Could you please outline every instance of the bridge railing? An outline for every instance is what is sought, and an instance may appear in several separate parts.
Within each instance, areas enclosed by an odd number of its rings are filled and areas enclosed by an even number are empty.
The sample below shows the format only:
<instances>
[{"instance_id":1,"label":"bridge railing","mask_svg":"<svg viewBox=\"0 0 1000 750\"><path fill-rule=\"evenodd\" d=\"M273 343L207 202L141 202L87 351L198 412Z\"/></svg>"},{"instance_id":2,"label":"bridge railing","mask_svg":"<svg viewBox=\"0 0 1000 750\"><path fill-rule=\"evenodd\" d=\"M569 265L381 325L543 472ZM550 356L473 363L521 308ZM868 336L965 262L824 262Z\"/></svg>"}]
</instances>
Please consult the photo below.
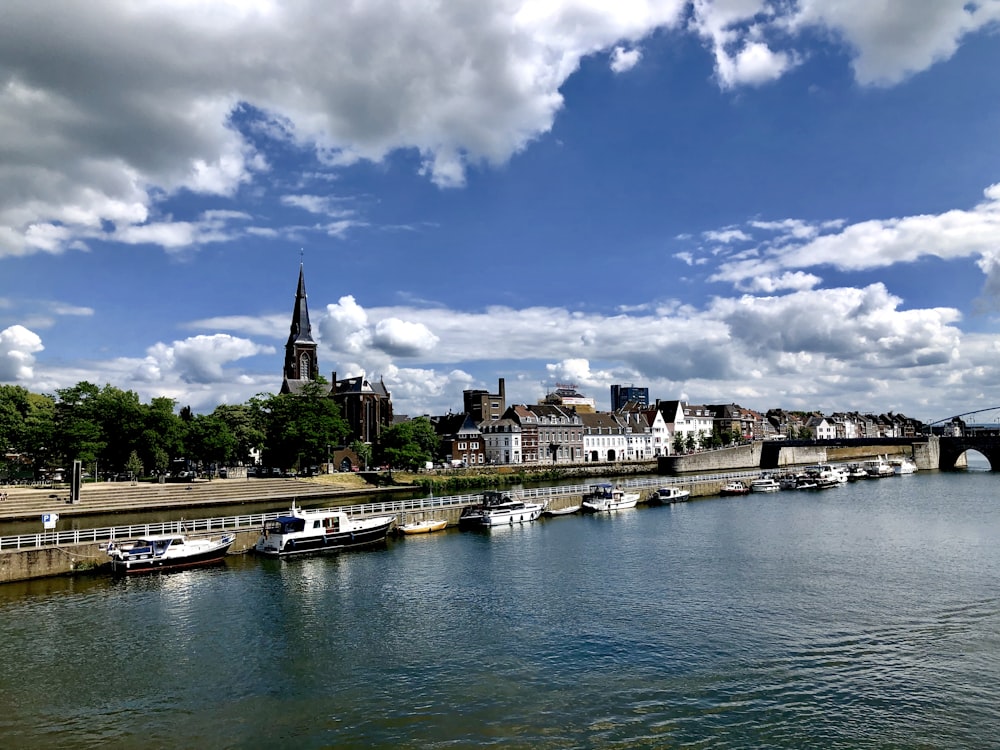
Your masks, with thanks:
<instances>
[{"instance_id":1,"label":"bridge railing","mask_svg":"<svg viewBox=\"0 0 1000 750\"><path fill-rule=\"evenodd\" d=\"M119 526L67 530L63 531L51 530L28 534L0 536L0 551L7 551L56 546L107 542L161 534L183 533L192 534L210 534L215 532L249 530L262 527L265 522L283 515L286 510L224 517L178 520ZM331 508L355 516L388 515L467 506L479 502L482 493L394 500ZM668 479L656 478L623 479L614 483L623 487L640 489L666 486L671 484L688 486L753 477L760 474L759 470L709 474ZM517 497L545 503L559 497L578 496L586 493L596 481L584 484L526 489L513 492Z\"/></svg>"}]
</instances>

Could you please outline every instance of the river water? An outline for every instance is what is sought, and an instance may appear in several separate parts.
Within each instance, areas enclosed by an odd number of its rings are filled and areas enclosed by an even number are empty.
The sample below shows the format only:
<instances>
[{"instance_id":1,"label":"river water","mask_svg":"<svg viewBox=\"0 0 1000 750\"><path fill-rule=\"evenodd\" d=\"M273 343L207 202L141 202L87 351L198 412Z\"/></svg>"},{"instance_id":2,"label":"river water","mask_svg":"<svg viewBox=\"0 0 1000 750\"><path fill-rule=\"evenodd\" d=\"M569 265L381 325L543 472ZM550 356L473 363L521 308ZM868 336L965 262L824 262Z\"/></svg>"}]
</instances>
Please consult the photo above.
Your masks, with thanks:
<instances>
[{"instance_id":1,"label":"river water","mask_svg":"<svg viewBox=\"0 0 1000 750\"><path fill-rule=\"evenodd\" d=\"M457 531L391 540L385 549L284 561L232 556L220 567L120 581L97 576L53 579L0 586L0 747L423 748L1000 748L1000 475L972 470L871 480L816 493L784 492L631 510L612 515L562 517L485 533Z\"/></svg>"}]
</instances>

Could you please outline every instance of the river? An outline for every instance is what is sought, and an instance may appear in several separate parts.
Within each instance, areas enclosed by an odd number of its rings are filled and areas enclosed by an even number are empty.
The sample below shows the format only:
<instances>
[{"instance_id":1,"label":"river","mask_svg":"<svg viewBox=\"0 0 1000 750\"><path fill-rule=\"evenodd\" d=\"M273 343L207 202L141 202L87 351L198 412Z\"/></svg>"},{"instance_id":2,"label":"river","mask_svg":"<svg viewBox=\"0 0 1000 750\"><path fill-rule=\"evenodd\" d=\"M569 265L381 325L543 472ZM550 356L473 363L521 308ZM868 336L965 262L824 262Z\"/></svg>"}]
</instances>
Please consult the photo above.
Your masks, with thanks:
<instances>
[{"instance_id":1,"label":"river","mask_svg":"<svg viewBox=\"0 0 1000 750\"><path fill-rule=\"evenodd\" d=\"M420 748L997 748L1000 741L1000 475L972 470L871 480L814 493L788 491L625 511L614 515L562 517L484 533L457 531L391 540L385 549L285 561L233 556L220 567L118 581L93 575L0 586L0 745L5 747Z\"/></svg>"}]
</instances>

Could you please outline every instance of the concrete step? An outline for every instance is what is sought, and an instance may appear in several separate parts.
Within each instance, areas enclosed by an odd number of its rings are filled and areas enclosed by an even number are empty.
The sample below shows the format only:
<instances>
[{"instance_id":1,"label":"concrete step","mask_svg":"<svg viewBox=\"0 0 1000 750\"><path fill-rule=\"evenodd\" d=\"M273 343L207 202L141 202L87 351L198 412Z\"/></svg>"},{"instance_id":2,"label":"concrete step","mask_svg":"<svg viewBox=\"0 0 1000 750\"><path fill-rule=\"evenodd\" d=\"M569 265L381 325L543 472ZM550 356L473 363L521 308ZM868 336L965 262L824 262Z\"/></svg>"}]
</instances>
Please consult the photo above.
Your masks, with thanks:
<instances>
[{"instance_id":1,"label":"concrete step","mask_svg":"<svg viewBox=\"0 0 1000 750\"><path fill-rule=\"evenodd\" d=\"M339 497L356 496L360 494L380 494L387 490L375 488L360 490L293 479L274 479L256 480L235 479L185 483L158 484L140 483L103 483L82 486L80 503L69 504L70 491L65 488L0 488L0 495L7 492L7 499L0 502L0 519L18 519L35 518L46 512L56 512L62 515L75 515L169 507L178 508L219 504L262 502L307 498L330 497L332 501Z\"/></svg>"}]
</instances>

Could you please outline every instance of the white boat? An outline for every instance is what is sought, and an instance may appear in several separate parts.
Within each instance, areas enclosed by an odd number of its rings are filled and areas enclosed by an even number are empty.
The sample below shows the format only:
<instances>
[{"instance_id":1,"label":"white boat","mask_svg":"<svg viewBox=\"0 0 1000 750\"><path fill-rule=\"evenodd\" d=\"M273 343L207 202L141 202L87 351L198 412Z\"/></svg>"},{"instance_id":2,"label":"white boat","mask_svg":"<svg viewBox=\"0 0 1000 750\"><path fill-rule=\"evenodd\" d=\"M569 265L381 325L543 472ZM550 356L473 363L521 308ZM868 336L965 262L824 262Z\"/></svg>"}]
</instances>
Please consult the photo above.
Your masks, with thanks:
<instances>
[{"instance_id":1,"label":"white boat","mask_svg":"<svg viewBox=\"0 0 1000 750\"><path fill-rule=\"evenodd\" d=\"M870 479L871 478L881 478L894 475L893 467L889 463L885 456L878 456L877 458L864 461L863 465Z\"/></svg>"},{"instance_id":2,"label":"white boat","mask_svg":"<svg viewBox=\"0 0 1000 750\"><path fill-rule=\"evenodd\" d=\"M581 504L582 508L585 512L606 512L632 508L636 507L640 496L640 492L627 492L620 488L607 483L591 485L589 494L585 495Z\"/></svg>"},{"instance_id":3,"label":"white boat","mask_svg":"<svg viewBox=\"0 0 1000 750\"><path fill-rule=\"evenodd\" d=\"M398 527L400 533L408 535L429 533L445 529L447 525L447 519L427 519L425 520L409 522Z\"/></svg>"},{"instance_id":4,"label":"white boat","mask_svg":"<svg viewBox=\"0 0 1000 750\"><path fill-rule=\"evenodd\" d=\"M653 493L651 493L647 502L652 503L659 503L663 504L688 501L692 492L675 486L665 486L660 488Z\"/></svg>"},{"instance_id":5,"label":"white boat","mask_svg":"<svg viewBox=\"0 0 1000 750\"><path fill-rule=\"evenodd\" d=\"M893 469L894 474L898 475L911 474L917 472L917 467L914 461L908 457L904 456L900 457L895 457L889 461L889 462Z\"/></svg>"},{"instance_id":6,"label":"white boat","mask_svg":"<svg viewBox=\"0 0 1000 750\"><path fill-rule=\"evenodd\" d=\"M719 496L740 496L748 494L750 490L749 486L745 483L737 480L727 482L719 491Z\"/></svg>"},{"instance_id":7,"label":"white boat","mask_svg":"<svg viewBox=\"0 0 1000 750\"><path fill-rule=\"evenodd\" d=\"M781 488L779 482L769 475L763 475L750 481L750 491L755 493L768 492L776 492Z\"/></svg>"},{"instance_id":8,"label":"white boat","mask_svg":"<svg viewBox=\"0 0 1000 750\"><path fill-rule=\"evenodd\" d=\"M868 478L868 474L863 464L853 463L847 466L848 481L854 481Z\"/></svg>"},{"instance_id":9,"label":"white boat","mask_svg":"<svg viewBox=\"0 0 1000 750\"><path fill-rule=\"evenodd\" d=\"M581 504L576 504L557 509L553 509L546 506L542 511L542 515L548 517L552 517L576 514L581 510Z\"/></svg>"},{"instance_id":10,"label":"white boat","mask_svg":"<svg viewBox=\"0 0 1000 750\"><path fill-rule=\"evenodd\" d=\"M847 471L827 464L817 464L805 468L803 472L808 481L813 482L819 489L829 488L848 481Z\"/></svg>"},{"instance_id":11,"label":"white boat","mask_svg":"<svg viewBox=\"0 0 1000 750\"><path fill-rule=\"evenodd\" d=\"M518 523L528 523L538 519L542 512L543 508L542 504L527 502L516 499L511 499L486 508L481 515L480 525L484 527L509 526Z\"/></svg>"},{"instance_id":12,"label":"white boat","mask_svg":"<svg viewBox=\"0 0 1000 750\"><path fill-rule=\"evenodd\" d=\"M105 550L111 561L112 572L116 574L132 574L181 569L217 563L223 560L235 539L235 534L226 534L218 538L189 538L182 534L161 534L118 542L110 542Z\"/></svg>"},{"instance_id":13,"label":"white boat","mask_svg":"<svg viewBox=\"0 0 1000 750\"><path fill-rule=\"evenodd\" d=\"M293 504L290 511L274 520L267 521L254 549L257 553L267 556L280 557L313 552L335 551L377 545L385 542L389 530L395 521L395 516L387 516L355 518L343 511L334 509L306 510L297 507Z\"/></svg>"},{"instance_id":14,"label":"white boat","mask_svg":"<svg viewBox=\"0 0 1000 750\"><path fill-rule=\"evenodd\" d=\"M479 527L491 525L483 522L488 509L500 506L514 500L509 494L493 490L483 492L478 503L467 506L463 509L458 522L460 527Z\"/></svg>"}]
</instances>

